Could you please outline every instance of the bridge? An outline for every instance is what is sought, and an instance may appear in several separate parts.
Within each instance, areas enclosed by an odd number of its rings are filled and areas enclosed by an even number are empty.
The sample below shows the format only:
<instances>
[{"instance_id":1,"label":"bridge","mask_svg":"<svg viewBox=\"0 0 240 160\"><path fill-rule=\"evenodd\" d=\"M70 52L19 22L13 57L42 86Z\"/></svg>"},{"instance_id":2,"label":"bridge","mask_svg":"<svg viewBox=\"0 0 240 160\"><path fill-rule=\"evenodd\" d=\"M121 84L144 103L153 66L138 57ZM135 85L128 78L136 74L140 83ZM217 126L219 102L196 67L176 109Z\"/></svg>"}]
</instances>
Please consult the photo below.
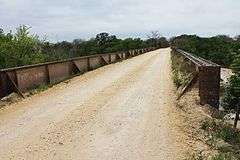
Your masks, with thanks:
<instances>
[{"instance_id":1,"label":"bridge","mask_svg":"<svg viewBox=\"0 0 240 160\"><path fill-rule=\"evenodd\" d=\"M187 89L197 78L200 98L202 104L209 104L214 107L218 107L219 96L220 66L180 50L167 48L155 50L151 49L139 50L123 53L119 53L86 57L65 61L1 70L1 79L0 88L2 97L14 91L25 97L24 92L40 84L46 84L57 83L67 78L85 72L86 73L54 86L47 90L38 94L28 97L17 103L12 104L0 111L0 159L90 159L94 160L115 159L145 159L149 160L154 159L181 159L183 154L188 146L174 125L175 121L170 113L174 113L175 102L178 96L171 75L171 53L184 57L184 61L190 65L193 69L195 74L191 82L183 90L183 94Z\"/></svg>"}]
</instances>

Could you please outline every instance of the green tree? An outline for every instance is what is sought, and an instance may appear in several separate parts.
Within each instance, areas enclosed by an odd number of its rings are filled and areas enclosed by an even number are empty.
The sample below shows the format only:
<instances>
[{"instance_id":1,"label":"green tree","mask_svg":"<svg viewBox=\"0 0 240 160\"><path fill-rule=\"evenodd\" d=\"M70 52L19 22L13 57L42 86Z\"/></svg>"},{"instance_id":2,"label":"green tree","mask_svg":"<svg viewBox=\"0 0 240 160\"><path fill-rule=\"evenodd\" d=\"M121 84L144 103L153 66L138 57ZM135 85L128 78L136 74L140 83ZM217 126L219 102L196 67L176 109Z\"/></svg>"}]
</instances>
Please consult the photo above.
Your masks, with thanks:
<instances>
[{"instance_id":1,"label":"green tree","mask_svg":"<svg viewBox=\"0 0 240 160\"><path fill-rule=\"evenodd\" d=\"M232 63L236 54L239 54L240 44L237 40L225 35L220 35L208 38L205 38L199 37L195 35L182 35L177 37L171 38L171 46L173 46L191 53L214 62L225 67L229 67Z\"/></svg>"},{"instance_id":2,"label":"green tree","mask_svg":"<svg viewBox=\"0 0 240 160\"><path fill-rule=\"evenodd\" d=\"M224 108L229 111L233 111L237 114L236 115L234 123L234 128L236 128L239 120L240 108L240 58L238 55L234 61L232 65L232 68L235 74L234 75L230 77L228 84L226 87L224 95L223 104Z\"/></svg>"},{"instance_id":3,"label":"green tree","mask_svg":"<svg viewBox=\"0 0 240 160\"><path fill-rule=\"evenodd\" d=\"M238 55L236 55L232 65L231 66L231 67L235 74L240 74L240 54Z\"/></svg>"},{"instance_id":4,"label":"green tree","mask_svg":"<svg viewBox=\"0 0 240 160\"><path fill-rule=\"evenodd\" d=\"M106 32L98 34L97 34L95 39L99 47L99 49L98 53L103 53L107 52L104 50L109 47L111 43L117 40L116 36L114 35L109 35L109 33L104 33Z\"/></svg>"},{"instance_id":5,"label":"green tree","mask_svg":"<svg viewBox=\"0 0 240 160\"><path fill-rule=\"evenodd\" d=\"M12 67L31 64L39 63L44 61L44 56L41 52L40 47L40 41L36 35L31 35L29 32L30 28L24 25L17 28L16 34L12 34L11 32L6 34L5 35L1 29L0 38L0 50L1 68Z\"/></svg>"},{"instance_id":6,"label":"green tree","mask_svg":"<svg viewBox=\"0 0 240 160\"><path fill-rule=\"evenodd\" d=\"M169 43L167 39L165 37L161 36L161 34L157 31L152 31L148 37L147 43L152 47L163 48L169 47Z\"/></svg>"},{"instance_id":7,"label":"green tree","mask_svg":"<svg viewBox=\"0 0 240 160\"><path fill-rule=\"evenodd\" d=\"M18 27L15 34L11 33L13 32L4 33L3 29L0 29L0 68L5 68L33 64L50 61L61 60L74 57L85 56L95 54L108 53L112 52L125 51L133 49L144 48L150 47L151 45L147 40L143 40L139 38L127 38L123 40L118 38L114 35L110 35L109 33L103 33L97 34L95 38L92 38L88 40L76 39L71 42L64 41L56 43L47 42L46 40L40 40L38 36L30 33L31 28L24 25ZM166 41L166 38L160 36L160 40L162 37L162 41Z\"/></svg>"}]
</instances>

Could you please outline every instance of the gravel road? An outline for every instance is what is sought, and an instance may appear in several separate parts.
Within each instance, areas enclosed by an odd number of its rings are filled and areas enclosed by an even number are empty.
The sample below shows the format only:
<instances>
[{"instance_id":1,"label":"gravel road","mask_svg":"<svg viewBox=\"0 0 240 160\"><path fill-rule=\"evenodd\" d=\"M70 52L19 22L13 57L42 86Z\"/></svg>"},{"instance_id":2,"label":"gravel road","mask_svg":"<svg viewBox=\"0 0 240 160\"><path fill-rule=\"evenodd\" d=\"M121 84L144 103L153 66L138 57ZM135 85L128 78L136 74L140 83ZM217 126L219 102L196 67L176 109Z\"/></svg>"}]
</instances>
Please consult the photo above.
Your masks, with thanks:
<instances>
[{"instance_id":1,"label":"gravel road","mask_svg":"<svg viewBox=\"0 0 240 160\"><path fill-rule=\"evenodd\" d=\"M20 102L7 106L0 110L0 160L14 159L35 160L140 160L170 160L183 159L187 147L177 128L177 121L171 114L174 108L175 102L175 89L171 77L171 71L170 48L153 51L115 64L114 64L92 71L55 86L43 92L28 98Z\"/></svg>"}]
</instances>

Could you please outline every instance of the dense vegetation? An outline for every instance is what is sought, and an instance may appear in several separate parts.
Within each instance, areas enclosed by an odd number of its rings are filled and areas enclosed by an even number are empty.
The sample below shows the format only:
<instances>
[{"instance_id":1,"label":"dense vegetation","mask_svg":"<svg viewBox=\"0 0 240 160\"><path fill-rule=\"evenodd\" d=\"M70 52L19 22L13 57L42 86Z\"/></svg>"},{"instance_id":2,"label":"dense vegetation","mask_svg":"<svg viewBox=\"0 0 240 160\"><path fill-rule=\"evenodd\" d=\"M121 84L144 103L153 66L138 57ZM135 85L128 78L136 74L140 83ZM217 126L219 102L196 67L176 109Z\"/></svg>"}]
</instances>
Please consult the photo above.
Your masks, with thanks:
<instances>
[{"instance_id":1,"label":"dense vegetation","mask_svg":"<svg viewBox=\"0 0 240 160\"><path fill-rule=\"evenodd\" d=\"M212 158L209 159L211 160L238 160L240 157L239 148L240 150L240 132L227 123L223 121L222 120L209 118L201 122L201 128L204 132L205 140L208 145L217 152ZM210 158L206 158L202 157L202 159L208 159ZM194 159L199 159L199 157L198 157Z\"/></svg>"},{"instance_id":2,"label":"dense vegetation","mask_svg":"<svg viewBox=\"0 0 240 160\"><path fill-rule=\"evenodd\" d=\"M234 58L236 55L240 55L240 36L235 37L237 38L232 38L224 35L214 36L215 37L205 38L199 37L195 35L183 35L177 37L171 38L171 45L184 50L188 52L192 53L196 55L212 61L218 64L223 66L228 67L233 63Z\"/></svg>"},{"instance_id":3,"label":"dense vegetation","mask_svg":"<svg viewBox=\"0 0 240 160\"><path fill-rule=\"evenodd\" d=\"M148 39L144 40L137 38L133 39L133 38L120 39L113 35L109 35L108 33L101 33L92 38L88 40L76 39L71 42L66 41L55 43L51 43L44 40L40 40L38 36L34 35L29 32L30 27L24 26L20 26L15 33L6 33L0 28L0 69L4 68L40 63L49 61L60 60L75 57L96 54L100 54L112 52L123 51L134 49L144 48L149 47L168 47L168 42L165 37L161 37L157 32L152 32Z\"/></svg>"},{"instance_id":4,"label":"dense vegetation","mask_svg":"<svg viewBox=\"0 0 240 160\"><path fill-rule=\"evenodd\" d=\"M228 83L225 87L225 91L223 99L223 106L227 111L234 112L236 113L235 117L234 128L237 128L237 124L239 119L240 109L240 57L238 54L233 61L232 65L231 66L232 69L235 74L231 76Z\"/></svg>"},{"instance_id":5,"label":"dense vegetation","mask_svg":"<svg viewBox=\"0 0 240 160\"><path fill-rule=\"evenodd\" d=\"M41 43L37 36L33 35L30 35L27 27L23 26L23 27L18 28L16 34L8 33L6 35L2 29L0 29L0 68L10 67L15 66L19 66L25 64L32 64L42 62L45 60L44 56L41 51L39 43L40 44Z\"/></svg>"}]
</instances>

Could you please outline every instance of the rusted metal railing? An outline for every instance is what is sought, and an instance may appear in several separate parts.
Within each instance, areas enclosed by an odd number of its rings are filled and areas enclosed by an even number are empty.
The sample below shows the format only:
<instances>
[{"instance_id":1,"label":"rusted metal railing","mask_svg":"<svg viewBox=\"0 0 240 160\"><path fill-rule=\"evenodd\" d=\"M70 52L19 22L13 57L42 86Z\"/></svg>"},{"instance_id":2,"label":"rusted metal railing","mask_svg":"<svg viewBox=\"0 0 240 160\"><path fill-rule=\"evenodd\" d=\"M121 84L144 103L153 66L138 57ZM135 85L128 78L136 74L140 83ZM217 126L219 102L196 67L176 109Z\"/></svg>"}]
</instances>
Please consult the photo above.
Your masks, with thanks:
<instances>
[{"instance_id":1,"label":"rusted metal railing","mask_svg":"<svg viewBox=\"0 0 240 160\"><path fill-rule=\"evenodd\" d=\"M220 87L220 74L221 66L208 60L206 60L200 57L195 56L182 50L174 48L172 48L172 53L174 54L178 54L182 56L186 62L188 62L192 63L195 68L194 69L196 74L195 74L197 79L199 91L200 101L201 104L208 104L216 108L219 108Z\"/></svg>"},{"instance_id":2,"label":"rusted metal railing","mask_svg":"<svg viewBox=\"0 0 240 160\"><path fill-rule=\"evenodd\" d=\"M0 70L0 98L8 95L13 92L17 92L24 97L23 93L35 88L41 85L55 84L64 80L70 78L74 76L100 67L106 65L120 61L126 59L148 52L154 50L154 48L147 48L143 49L130 50L126 52L122 52L105 54L101 54L81 57L75 58L59 61L52 62L33 65L4 69Z\"/></svg>"}]
</instances>

